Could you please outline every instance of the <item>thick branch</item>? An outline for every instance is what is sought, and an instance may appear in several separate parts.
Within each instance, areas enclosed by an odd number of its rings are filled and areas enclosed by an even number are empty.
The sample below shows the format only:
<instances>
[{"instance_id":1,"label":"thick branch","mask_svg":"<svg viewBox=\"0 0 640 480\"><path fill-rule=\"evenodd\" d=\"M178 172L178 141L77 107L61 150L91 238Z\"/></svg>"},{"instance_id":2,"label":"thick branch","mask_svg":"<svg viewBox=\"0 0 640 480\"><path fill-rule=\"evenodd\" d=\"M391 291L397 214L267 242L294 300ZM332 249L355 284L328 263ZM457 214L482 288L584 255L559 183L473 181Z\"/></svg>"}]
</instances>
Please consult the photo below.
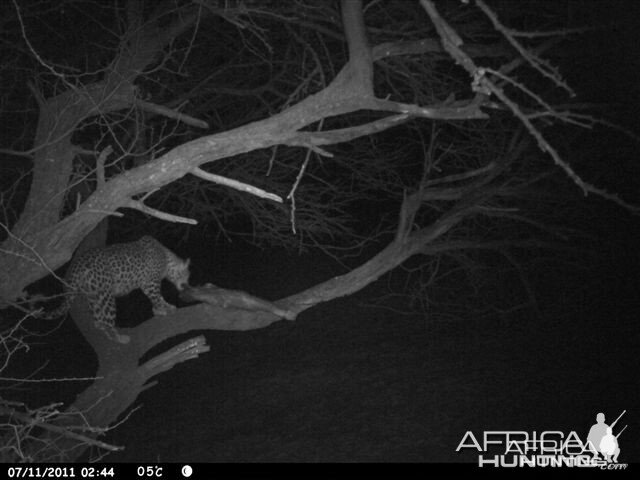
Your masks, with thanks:
<instances>
[{"instance_id":1,"label":"thick branch","mask_svg":"<svg viewBox=\"0 0 640 480\"><path fill-rule=\"evenodd\" d=\"M353 294L395 268L413 255L425 252L428 245L444 235L469 215L476 213L475 204L485 198L473 195L460 201L460 202L439 219L429 226L415 231L411 230L414 222L400 222L397 234L392 242L383 250L361 266L344 275L336 277L302 292L272 303L284 311L291 312L293 317L317 304ZM253 311L244 309L224 308L209 304L201 304L180 309L168 317L156 317L133 329L122 329L121 333L132 337L131 345L139 349L139 356L164 341L193 330L235 330L242 331L263 328L282 319L278 315L264 311ZM422 192L417 192L406 197L402 205L400 219L413 218L422 203Z\"/></svg>"},{"instance_id":2,"label":"thick branch","mask_svg":"<svg viewBox=\"0 0 640 480\"><path fill-rule=\"evenodd\" d=\"M47 265L54 268L66 262L84 235L115 208L99 208L86 210L87 217L76 217L74 222L58 222L64 204L65 193L72 170L72 162L76 152L71 143L71 137L77 126L89 116L100 115L130 107L135 101L134 79L161 54L166 44L192 25L197 18L196 9L187 14L176 16L175 22L167 27L159 25L156 21L148 22L144 28L133 28L135 41L129 38L123 42L109 73L103 81L82 87L69 84L69 90L45 101L41 99L38 125L33 148L34 167L30 193L25 206L9 237L0 248L0 263L2 267L0 275L0 296L7 298L16 298L25 286L50 271ZM36 251L45 253L40 266L34 269L33 257L25 249L24 244L29 245ZM8 276L15 271L25 272L22 280L18 282ZM69 237L59 229L73 225L73 232ZM120 195L119 206L125 206L125 198ZM74 240L70 243L61 242L61 237ZM65 245L62 252L57 250L56 245ZM55 232L53 237L46 238L51 231Z\"/></svg>"},{"instance_id":3,"label":"thick branch","mask_svg":"<svg viewBox=\"0 0 640 480\"><path fill-rule=\"evenodd\" d=\"M349 63L352 69L352 73L356 75L361 88L370 95L373 95L373 69L371 51L368 42L364 20L362 6L362 0L342 0L341 4L342 8L342 16L345 33L349 50Z\"/></svg>"},{"instance_id":4,"label":"thick branch","mask_svg":"<svg viewBox=\"0 0 640 480\"><path fill-rule=\"evenodd\" d=\"M73 303L71 313L75 323L96 352L99 360L98 380L77 399L65 416L64 427L88 425L94 429L107 428L128 409L142 391L156 384L149 381L157 374L168 370L179 363L196 358L209 350L203 337L195 337L170 348L140 365L140 360L153 348L177 336L196 330L249 330L265 327L279 320L285 311L291 321L301 312L317 304L354 293L396 267L413 255L429 252L428 245L444 235L458 223L474 212L476 203L482 201L482 196L470 194L430 226L413 232L413 219L423 201L421 190L406 197L402 204L398 232L388 246L363 265L344 275L336 277L307 290L273 303L253 300L245 301L247 296L240 293L240 300L225 302L221 302L226 308L207 303L179 309L167 316L153 318L132 329L121 329L118 333L130 336L131 340L127 345L112 341L100 330L96 328L86 300L81 297ZM81 438L68 438L55 443L56 451L47 452L51 459L71 460L89 444ZM252 305L257 305L257 310L247 310Z\"/></svg>"},{"instance_id":5,"label":"thick branch","mask_svg":"<svg viewBox=\"0 0 640 480\"><path fill-rule=\"evenodd\" d=\"M39 231L32 231L21 239L39 253L47 265L56 268L66 262L84 235L103 218L120 208L131 206L131 199L145 192L152 191L176 180L204 164L220 159L280 144L300 144L317 145L348 140L386 126L391 126L406 118L406 114L428 118L461 119L485 117L480 108L484 97L478 96L469 103L449 103L427 106L408 105L374 98L370 82L371 61L358 2L345 2L343 12L345 27L349 32L350 52L353 56L328 87L276 115L230 131L200 138L184 144L153 161L117 176L98 188L72 215L59 222ZM365 109L401 113L364 127L337 131L332 138L321 132L312 138L298 130L322 119ZM15 299L25 286L48 272L43 265L25 263L18 257L22 251L18 245L3 250L16 252L13 262L5 271L14 271L19 268L25 272L20 282L16 282L0 272L0 295Z\"/></svg>"}]
</instances>

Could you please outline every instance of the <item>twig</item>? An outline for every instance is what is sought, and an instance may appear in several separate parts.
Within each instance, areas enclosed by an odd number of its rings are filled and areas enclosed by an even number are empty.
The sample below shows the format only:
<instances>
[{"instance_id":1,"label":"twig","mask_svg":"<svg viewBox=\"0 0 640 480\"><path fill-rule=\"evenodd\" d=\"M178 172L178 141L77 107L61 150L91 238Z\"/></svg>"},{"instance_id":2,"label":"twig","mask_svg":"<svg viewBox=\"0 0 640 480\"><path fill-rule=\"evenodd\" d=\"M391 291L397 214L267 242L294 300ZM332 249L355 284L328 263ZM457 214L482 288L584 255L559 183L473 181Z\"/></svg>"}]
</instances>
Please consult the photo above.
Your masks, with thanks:
<instances>
[{"instance_id":1,"label":"twig","mask_svg":"<svg viewBox=\"0 0 640 480\"><path fill-rule=\"evenodd\" d=\"M89 445L93 445L106 450L114 452L115 451L123 450L124 446L116 446L95 439L85 435L83 435L70 431L68 427L63 427L44 422L27 414L16 411L17 410L0 406L0 413L16 419L22 422L23 424L41 428L53 432L61 434L63 436L78 440Z\"/></svg>"}]
</instances>

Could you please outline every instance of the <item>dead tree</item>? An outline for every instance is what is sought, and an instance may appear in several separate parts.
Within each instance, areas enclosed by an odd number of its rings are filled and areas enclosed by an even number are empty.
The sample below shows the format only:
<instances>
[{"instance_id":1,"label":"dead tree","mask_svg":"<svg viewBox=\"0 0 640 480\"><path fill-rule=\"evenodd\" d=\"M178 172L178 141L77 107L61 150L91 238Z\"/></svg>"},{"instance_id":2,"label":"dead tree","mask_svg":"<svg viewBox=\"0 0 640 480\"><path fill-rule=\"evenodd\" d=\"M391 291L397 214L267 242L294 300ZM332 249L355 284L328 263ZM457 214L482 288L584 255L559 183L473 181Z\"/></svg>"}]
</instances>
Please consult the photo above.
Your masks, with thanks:
<instances>
[{"instance_id":1,"label":"dead tree","mask_svg":"<svg viewBox=\"0 0 640 480\"><path fill-rule=\"evenodd\" d=\"M519 49L520 58L495 69L478 66L455 29L440 15L433 1L421 1L438 34L436 38L369 46L361 0L343 0L341 13L345 40L348 47L348 60L326 87L271 116L228 130L190 140L151 160L106 179L104 171L111 151L96 152L96 188L66 216L62 214L77 149L71 142L72 133L85 119L137 106L156 115L164 115L200 128L208 127L204 121L140 98L133 82L142 70L158 61L167 45L202 19L203 15L231 14L210 8L185 7L169 11L164 3L145 21L139 4L131 1L128 12L129 29L103 79L89 84L72 83L60 74L63 92L46 99L33 87L39 106L39 122L32 150L22 153L34 159L33 177L27 203L0 248L0 298L9 305L21 296L25 287L66 263L82 240L104 219L133 209L166 221L196 224L197 219L151 208L144 201L154 192L188 175L235 189L268 202L282 203L282 196L258 187L206 171L202 167L228 157L280 145L301 147L320 156L331 157L324 147L377 133L417 118L439 121L484 120L491 109L500 108L511 112L537 144L586 193L595 193L631 209L636 208L582 180L554 149L533 122L534 116L505 93L505 86L514 86L509 73L525 62L563 88L568 88L557 73L539 58L539 52ZM95 329L85 301L78 299L71 310L73 319L100 359L96 381L65 410L37 425L42 430L25 442L21 457L49 461L78 459L91 444L107 450L116 448L99 442L98 436L121 418L140 393L156 384L151 378L181 362L193 359L209 350L202 336L196 336L138 365L142 357L161 342L194 330L247 330L261 328L281 319L274 314L201 304L181 309L169 316L153 318L132 329L122 329L133 340L127 345L114 344ZM457 246L443 241L454 228L469 219L507 213L491 203L497 197L508 197L513 187L506 182L509 167L518 162L528 143L517 135L498 158L476 167L436 179L422 178L404 197L392 240L382 251L353 271L276 302L279 307L297 314L320 303L354 293L416 255L432 255ZM465 99L445 98L427 106L377 97L374 92L374 62L397 56L423 54L436 49L448 55L468 72L469 94ZM381 113L379 119L351 127L329 130L304 130L326 119L365 110ZM558 112L536 95L538 113L556 121L588 122L565 112ZM484 3L478 0L477 5L518 52L519 42ZM418 218L423 208L438 202L448 205L427 223ZM531 92L522 84L515 85L522 92Z\"/></svg>"}]
</instances>

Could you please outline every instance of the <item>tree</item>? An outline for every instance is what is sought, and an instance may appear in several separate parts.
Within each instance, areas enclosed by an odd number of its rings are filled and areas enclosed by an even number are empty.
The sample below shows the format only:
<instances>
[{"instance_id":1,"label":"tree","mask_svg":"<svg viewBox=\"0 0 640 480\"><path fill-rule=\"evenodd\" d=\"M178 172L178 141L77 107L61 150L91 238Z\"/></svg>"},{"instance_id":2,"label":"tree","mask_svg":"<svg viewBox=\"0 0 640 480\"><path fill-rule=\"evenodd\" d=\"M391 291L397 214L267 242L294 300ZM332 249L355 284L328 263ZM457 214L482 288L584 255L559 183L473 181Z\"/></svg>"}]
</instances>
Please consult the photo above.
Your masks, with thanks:
<instances>
[{"instance_id":1,"label":"tree","mask_svg":"<svg viewBox=\"0 0 640 480\"><path fill-rule=\"evenodd\" d=\"M466 249L498 250L509 258L509 248L546 248L565 231L556 222L564 201L557 196L543 196L554 208L542 208L540 193L549 190L548 166L554 163L577 188L637 213L639 208L580 176L546 133L549 125L591 127L597 120L559 103L556 91L575 94L544 54L555 51L557 37L580 32L565 25L529 25L506 5L493 9L480 0L471 5L395 2L292 3L246 2L116 2L87 16L94 3L70 1L7 4L5 26L13 60L5 67L15 79L24 79L38 110L24 115L25 132L0 153L23 160L6 190L4 230L6 234L0 249L0 296L5 304L25 314L3 335L11 349L23 346L20 326L33 312L21 299L27 287L65 264L90 232L110 218L128 217L133 210L169 223L217 222L219 229L233 235L231 215L242 214L252 222L250 232L262 240L320 245L328 249L332 235L351 245L360 236L387 243L377 254L353 270L276 303L297 314L322 302L352 294L413 257L428 258ZM195 336L138 365L142 357L161 342L192 330L261 328L281 319L270 313L219 308L205 303L185 308L168 317L154 318L125 333L133 338L129 345L116 345L96 330L82 299L72 308L71 316L100 359L95 381L66 411L48 415L37 434L29 432L25 449L9 449L14 457L48 460L75 460L91 444L110 449L95 437L116 421L157 374L209 350L203 336ZM34 25L66 10L73 16L90 18L102 33L79 51L60 50L45 54L34 38ZM378 201L394 217L365 232L352 216ZM5 84L4 101L8 112L24 107L25 93ZM533 88L539 77L558 90L548 94ZM415 139L404 151L394 133ZM522 226L517 235L507 234L513 224ZM31 418L24 412L14 411L20 421ZM63 42L83 33L72 30ZM333 162L328 174L322 162Z\"/></svg>"}]
</instances>

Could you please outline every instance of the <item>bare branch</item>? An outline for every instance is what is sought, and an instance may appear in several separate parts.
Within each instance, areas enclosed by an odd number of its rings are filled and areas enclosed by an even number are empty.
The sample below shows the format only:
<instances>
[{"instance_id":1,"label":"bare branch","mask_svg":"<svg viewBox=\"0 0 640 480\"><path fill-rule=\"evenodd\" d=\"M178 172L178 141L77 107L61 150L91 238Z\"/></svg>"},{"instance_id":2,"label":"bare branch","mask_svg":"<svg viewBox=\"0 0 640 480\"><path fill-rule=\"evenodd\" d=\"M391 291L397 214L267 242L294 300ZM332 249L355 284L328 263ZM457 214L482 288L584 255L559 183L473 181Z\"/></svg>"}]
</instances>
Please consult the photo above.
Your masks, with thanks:
<instances>
[{"instance_id":1,"label":"bare branch","mask_svg":"<svg viewBox=\"0 0 640 480\"><path fill-rule=\"evenodd\" d=\"M135 104L143 110L177 120L184 123L199 128L208 129L210 125L206 122L175 110L171 109L167 107L138 99L136 99Z\"/></svg>"},{"instance_id":2,"label":"bare branch","mask_svg":"<svg viewBox=\"0 0 640 480\"><path fill-rule=\"evenodd\" d=\"M561 77L557 69L546 61L540 58L534 53L524 48L520 42L516 40L515 36L526 36L521 32L515 35L513 30L505 28L498 19L496 14L485 4L483 0L477 0L476 4L490 20L495 28L503 34L507 40L533 68L552 81L558 86L566 90L571 96L575 96L575 93ZM565 35L570 33L567 29L563 32L553 32L554 35Z\"/></svg>"},{"instance_id":3,"label":"bare branch","mask_svg":"<svg viewBox=\"0 0 640 480\"><path fill-rule=\"evenodd\" d=\"M112 145L109 145L100 153L97 159L96 164L97 182L99 188L105 184L105 180L104 163L107 158L113 151Z\"/></svg>"},{"instance_id":4,"label":"bare branch","mask_svg":"<svg viewBox=\"0 0 640 480\"><path fill-rule=\"evenodd\" d=\"M189 224L192 225L197 225L198 223L196 220L171 214L157 210L153 208L147 206L143 203L139 201L135 200L130 200L125 206L134 209L138 210L149 215L169 222Z\"/></svg>"},{"instance_id":5,"label":"bare branch","mask_svg":"<svg viewBox=\"0 0 640 480\"><path fill-rule=\"evenodd\" d=\"M146 375L151 376L169 370L179 363L197 358L203 353L209 352L210 348L207 344L204 336L199 336L188 340L153 358L143 364L140 368L149 371Z\"/></svg>"},{"instance_id":6,"label":"bare branch","mask_svg":"<svg viewBox=\"0 0 640 480\"><path fill-rule=\"evenodd\" d=\"M196 167L190 171L192 174L198 177L211 182L227 186L234 189L248 193L255 196L275 201L279 203L283 202L282 197L272 193L267 192L257 187L241 182L218 175L210 173Z\"/></svg>"},{"instance_id":7,"label":"bare branch","mask_svg":"<svg viewBox=\"0 0 640 480\"><path fill-rule=\"evenodd\" d=\"M554 162L563 169L572 181L582 189L585 194L593 193L601 197L614 202L635 214L640 213L640 206L627 203L618 196L596 187L583 180L558 153L544 137L540 131L522 111L517 102L510 99L504 90L487 77L487 71L476 66L474 62L461 48L462 40L451 26L440 16L431 0L421 0L422 5L430 16L442 40L444 48L473 78L472 89L483 95L489 95L493 94L506 105L509 109L522 123L530 134L535 138L540 149L551 156ZM553 79L559 86L564 84L554 69L521 48L517 50L540 72ZM482 1L478 0L477 4L496 23L497 19L493 13ZM511 42L519 43L513 37L509 37ZM533 93L525 89L526 94L533 95ZM534 98L540 99L535 94ZM504 79L503 74L499 77ZM496 29L499 25L495 23Z\"/></svg>"}]
</instances>

